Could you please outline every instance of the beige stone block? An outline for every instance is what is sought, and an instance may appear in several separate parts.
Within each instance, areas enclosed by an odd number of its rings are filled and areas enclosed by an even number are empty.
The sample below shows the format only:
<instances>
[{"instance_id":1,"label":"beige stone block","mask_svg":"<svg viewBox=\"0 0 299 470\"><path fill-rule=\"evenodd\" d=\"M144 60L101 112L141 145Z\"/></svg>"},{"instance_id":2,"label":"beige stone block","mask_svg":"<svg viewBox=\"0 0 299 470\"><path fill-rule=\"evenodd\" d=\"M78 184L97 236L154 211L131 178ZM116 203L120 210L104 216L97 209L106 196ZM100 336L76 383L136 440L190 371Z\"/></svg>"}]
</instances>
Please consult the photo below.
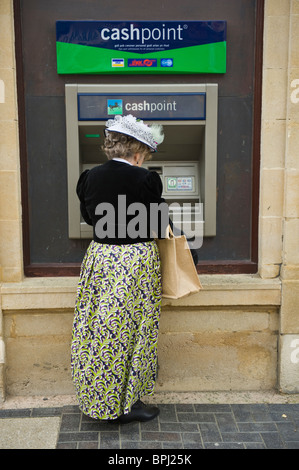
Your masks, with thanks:
<instances>
[{"instance_id":1,"label":"beige stone block","mask_svg":"<svg viewBox=\"0 0 299 470\"><path fill-rule=\"evenodd\" d=\"M1 0L0 15L0 67L7 68L14 68L14 52L13 48L14 40L13 19L10 10L8 6L2 6L4 0Z\"/></svg>"},{"instance_id":2,"label":"beige stone block","mask_svg":"<svg viewBox=\"0 0 299 470\"><path fill-rule=\"evenodd\" d=\"M157 387L157 391L180 391L243 390L266 390L275 387L276 382L277 358L277 335L261 332L224 332L212 331L195 333L189 332L174 334L163 334L159 335L158 354L160 366Z\"/></svg>"},{"instance_id":3,"label":"beige stone block","mask_svg":"<svg viewBox=\"0 0 299 470\"><path fill-rule=\"evenodd\" d=\"M299 308L298 310L299 302L299 281L286 280L282 282L282 294L281 317L281 334L299 334Z\"/></svg>"},{"instance_id":4,"label":"beige stone block","mask_svg":"<svg viewBox=\"0 0 299 470\"><path fill-rule=\"evenodd\" d=\"M18 139L18 134L17 121L0 121L0 137L1 135L0 144L0 171L6 170L7 171L16 171L19 166L19 152L18 148L19 144Z\"/></svg>"},{"instance_id":5,"label":"beige stone block","mask_svg":"<svg viewBox=\"0 0 299 470\"><path fill-rule=\"evenodd\" d=\"M266 279L273 279L278 277L280 273L280 264L262 264L264 265L259 265L259 274L261 278Z\"/></svg>"},{"instance_id":6,"label":"beige stone block","mask_svg":"<svg viewBox=\"0 0 299 470\"><path fill-rule=\"evenodd\" d=\"M42 293L18 293L10 295L6 294L2 294L2 300L3 310L27 310L38 309L36 310L45 309L69 309L74 308L75 305L76 293L60 292L46 292Z\"/></svg>"},{"instance_id":7,"label":"beige stone block","mask_svg":"<svg viewBox=\"0 0 299 470\"><path fill-rule=\"evenodd\" d=\"M229 331L261 331L271 329L277 330L278 324L278 315L276 309L271 308L265 309L256 307L251 309L244 307L242 308L232 307L228 309L202 309L194 311L179 309L167 309L162 311L160 325L160 331L163 333L194 332L212 332Z\"/></svg>"},{"instance_id":8,"label":"beige stone block","mask_svg":"<svg viewBox=\"0 0 299 470\"><path fill-rule=\"evenodd\" d=\"M299 335L281 335L280 340L280 350L279 373L279 388L282 393L299 393Z\"/></svg>"},{"instance_id":9,"label":"beige stone block","mask_svg":"<svg viewBox=\"0 0 299 470\"><path fill-rule=\"evenodd\" d=\"M233 285L225 289L212 291L203 288L200 293L196 294L177 300L167 299L163 299L162 306L185 306L195 307L200 306L228 306L259 305L280 305L280 290L278 286L274 289L243 289L245 290L237 289L235 291Z\"/></svg>"},{"instance_id":10,"label":"beige stone block","mask_svg":"<svg viewBox=\"0 0 299 470\"><path fill-rule=\"evenodd\" d=\"M284 227L284 261L283 261L285 265L299 265L299 219L286 219Z\"/></svg>"},{"instance_id":11,"label":"beige stone block","mask_svg":"<svg viewBox=\"0 0 299 470\"><path fill-rule=\"evenodd\" d=\"M24 266L20 265L19 266L6 268L5 266L2 270L2 274L0 275L0 279L4 282L20 282L23 278L24 274L23 273L23 267Z\"/></svg>"},{"instance_id":12,"label":"beige stone block","mask_svg":"<svg viewBox=\"0 0 299 470\"><path fill-rule=\"evenodd\" d=\"M20 222L11 220L7 221L0 221L0 260L3 270L4 267L15 268L22 265L21 233Z\"/></svg>"},{"instance_id":13,"label":"beige stone block","mask_svg":"<svg viewBox=\"0 0 299 470\"><path fill-rule=\"evenodd\" d=\"M289 123L299 123L299 67L295 68L291 68L289 72L289 79L288 100L288 111L287 115Z\"/></svg>"},{"instance_id":14,"label":"beige stone block","mask_svg":"<svg viewBox=\"0 0 299 470\"><path fill-rule=\"evenodd\" d=\"M5 390L5 364L0 364L0 404L4 402L6 397Z\"/></svg>"},{"instance_id":15,"label":"beige stone block","mask_svg":"<svg viewBox=\"0 0 299 470\"><path fill-rule=\"evenodd\" d=\"M292 12L293 15L299 15L299 0L291 0Z\"/></svg>"},{"instance_id":16,"label":"beige stone block","mask_svg":"<svg viewBox=\"0 0 299 470\"><path fill-rule=\"evenodd\" d=\"M78 281L78 277L48 277L42 278L25 278L20 282L2 284L1 291L1 298L3 311L11 310L12 311L22 310L26 311L35 310L49 310L74 309Z\"/></svg>"},{"instance_id":17,"label":"beige stone block","mask_svg":"<svg viewBox=\"0 0 299 470\"><path fill-rule=\"evenodd\" d=\"M289 36L289 16L270 16L266 18L265 25L265 32L264 55L264 68L281 68L286 69L288 65L288 58ZM277 41L277 36L279 33L279 41Z\"/></svg>"},{"instance_id":18,"label":"beige stone block","mask_svg":"<svg viewBox=\"0 0 299 470\"><path fill-rule=\"evenodd\" d=\"M261 153L261 168L284 168L285 152L286 129L286 125L285 121L279 120L273 120L269 121L262 121L262 130Z\"/></svg>"},{"instance_id":19,"label":"beige stone block","mask_svg":"<svg viewBox=\"0 0 299 470\"><path fill-rule=\"evenodd\" d=\"M286 95L285 91L287 87L287 71L284 69L264 69L263 76L263 88L262 111L262 119L265 120L286 119Z\"/></svg>"},{"instance_id":20,"label":"beige stone block","mask_svg":"<svg viewBox=\"0 0 299 470\"><path fill-rule=\"evenodd\" d=\"M286 167L290 169L295 169L299 170L299 159L298 155L299 143L299 122L290 121L288 124L287 131L288 145L287 149L286 162ZM299 107L299 101L297 106ZM299 89L299 83L298 86ZM299 98L299 92L298 95Z\"/></svg>"},{"instance_id":21,"label":"beige stone block","mask_svg":"<svg viewBox=\"0 0 299 470\"><path fill-rule=\"evenodd\" d=\"M280 264L282 261L282 219L279 217L260 217L259 222L259 253L260 265L267 265Z\"/></svg>"},{"instance_id":22,"label":"beige stone block","mask_svg":"<svg viewBox=\"0 0 299 470\"><path fill-rule=\"evenodd\" d=\"M18 176L16 171L0 171L0 220L18 220L20 217L20 207L18 182Z\"/></svg>"},{"instance_id":23,"label":"beige stone block","mask_svg":"<svg viewBox=\"0 0 299 470\"><path fill-rule=\"evenodd\" d=\"M284 280L299 280L299 266L293 265L282 265L281 272L281 279Z\"/></svg>"},{"instance_id":24,"label":"beige stone block","mask_svg":"<svg viewBox=\"0 0 299 470\"><path fill-rule=\"evenodd\" d=\"M299 34L299 15L292 15L291 17L291 21L290 42L290 67L299 67L299 40L298 42Z\"/></svg>"},{"instance_id":25,"label":"beige stone block","mask_svg":"<svg viewBox=\"0 0 299 470\"><path fill-rule=\"evenodd\" d=\"M71 377L70 366L70 350L71 338L70 334L61 334L53 336L10 338L6 339L6 351L7 355L6 366L6 390L8 395L19 396L23 396L69 394L74 394L74 390Z\"/></svg>"},{"instance_id":26,"label":"beige stone block","mask_svg":"<svg viewBox=\"0 0 299 470\"><path fill-rule=\"evenodd\" d=\"M4 331L4 336L7 338L48 336L62 334L70 335L72 331L72 326L74 315L73 311L66 313L53 310L52 312L38 312L22 314L23 313L13 313L5 314Z\"/></svg>"},{"instance_id":27,"label":"beige stone block","mask_svg":"<svg viewBox=\"0 0 299 470\"><path fill-rule=\"evenodd\" d=\"M49 293L58 292L63 294L71 292L71 293L75 293L79 282L79 277L73 276L68 277L41 277L31 278L33 277L26 278L20 283L2 285L2 294L35 293Z\"/></svg>"},{"instance_id":28,"label":"beige stone block","mask_svg":"<svg viewBox=\"0 0 299 470\"><path fill-rule=\"evenodd\" d=\"M265 17L272 16L281 16L286 15L287 17L290 13L290 1L288 0L266 0L265 5Z\"/></svg>"},{"instance_id":29,"label":"beige stone block","mask_svg":"<svg viewBox=\"0 0 299 470\"><path fill-rule=\"evenodd\" d=\"M0 16L1 14L5 15L12 16L13 11L12 8L12 4L13 4L12 0L1 0L0 5Z\"/></svg>"},{"instance_id":30,"label":"beige stone block","mask_svg":"<svg viewBox=\"0 0 299 470\"><path fill-rule=\"evenodd\" d=\"M70 352L73 312L51 312L37 312L24 314L10 313L4 315L4 334L6 346L6 382L7 392L12 395L23 395L28 396L48 394L73 394L73 386L70 373Z\"/></svg>"},{"instance_id":31,"label":"beige stone block","mask_svg":"<svg viewBox=\"0 0 299 470\"><path fill-rule=\"evenodd\" d=\"M286 174L285 197L285 217L299 217L299 170L287 170Z\"/></svg>"},{"instance_id":32,"label":"beige stone block","mask_svg":"<svg viewBox=\"0 0 299 470\"><path fill-rule=\"evenodd\" d=\"M284 169L265 169L261 171L260 196L260 214L263 216L274 216L278 217L282 216L283 212L284 194Z\"/></svg>"},{"instance_id":33,"label":"beige stone block","mask_svg":"<svg viewBox=\"0 0 299 470\"><path fill-rule=\"evenodd\" d=\"M5 88L5 92L4 96L5 100L0 106L0 120L13 120L17 119L17 113L16 92L15 71L12 69L8 69L0 68L0 80L3 80Z\"/></svg>"}]
</instances>

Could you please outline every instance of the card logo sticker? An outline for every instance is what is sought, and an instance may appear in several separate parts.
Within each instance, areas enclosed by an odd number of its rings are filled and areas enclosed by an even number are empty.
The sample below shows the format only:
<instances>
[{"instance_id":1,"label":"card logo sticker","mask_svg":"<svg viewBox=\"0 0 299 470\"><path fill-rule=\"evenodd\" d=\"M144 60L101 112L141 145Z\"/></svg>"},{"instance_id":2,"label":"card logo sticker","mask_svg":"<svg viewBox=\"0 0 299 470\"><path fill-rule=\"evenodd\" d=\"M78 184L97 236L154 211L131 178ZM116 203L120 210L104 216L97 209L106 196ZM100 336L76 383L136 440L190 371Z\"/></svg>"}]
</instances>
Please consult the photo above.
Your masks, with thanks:
<instances>
[{"instance_id":1,"label":"card logo sticker","mask_svg":"<svg viewBox=\"0 0 299 470\"><path fill-rule=\"evenodd\" d=\"M128 66L131 67L157 67L157 59L147 59L149 58L143 59L139 59L128 59Z\"/></svg>"},{"instance_id":2,"label":"card logo sticker","mask_svg":"<svg viewBox=\"0 0 299 470\"><path fill-rule=\"evenodd\" d=\"M173 67L173 59L171 58L165 58L161 59L161 67Z\"/></svg>"},{"instance_id":3,"label":"card logo sticker","mask_svg":"<svg viewBox=\"0 0 299 470\"><path fill-rule=\"evenodd\" d=\"M112 67L124 67L125 65L125 60L123 59L119 59L120 58L116 59L112 59Z\"/></svg>"}]
</instances>

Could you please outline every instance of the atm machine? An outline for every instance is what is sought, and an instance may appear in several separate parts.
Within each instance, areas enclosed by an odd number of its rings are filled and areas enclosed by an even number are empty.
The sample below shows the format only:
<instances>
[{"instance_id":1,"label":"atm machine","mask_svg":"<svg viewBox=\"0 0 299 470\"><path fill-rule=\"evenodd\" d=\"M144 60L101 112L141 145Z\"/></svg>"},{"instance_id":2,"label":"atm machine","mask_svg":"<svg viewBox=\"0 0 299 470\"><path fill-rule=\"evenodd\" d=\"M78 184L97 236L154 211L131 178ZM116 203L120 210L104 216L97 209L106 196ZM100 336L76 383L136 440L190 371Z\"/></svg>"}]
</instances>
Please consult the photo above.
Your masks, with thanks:
<instances>
[{"instance_id":1,"label":"atm machine","mask_svg":"<svg viewBox=\"0 0 299 470\"><path fill-rule=\"evenodd\" d=\"M165 137L157 152L152 154L152 159L142 165L147 168L158 172L163 183L163 196L169 205L170 214L175 226L183 228L189 238L194 232L194 227L206 237L216 236L216 193L217 145L218 85L214 84L167 84L90 85L68 84L65 87L66 99L67 160L68 192L68 211L69 238L92 238L92 227L85 223L80 214L80 204L76 194L76 185L81 172L103 163L108 159L101 149L106 121L118 114L132 114L149 124L156 122L163 125Z\"/></svg>"}]
</instances>

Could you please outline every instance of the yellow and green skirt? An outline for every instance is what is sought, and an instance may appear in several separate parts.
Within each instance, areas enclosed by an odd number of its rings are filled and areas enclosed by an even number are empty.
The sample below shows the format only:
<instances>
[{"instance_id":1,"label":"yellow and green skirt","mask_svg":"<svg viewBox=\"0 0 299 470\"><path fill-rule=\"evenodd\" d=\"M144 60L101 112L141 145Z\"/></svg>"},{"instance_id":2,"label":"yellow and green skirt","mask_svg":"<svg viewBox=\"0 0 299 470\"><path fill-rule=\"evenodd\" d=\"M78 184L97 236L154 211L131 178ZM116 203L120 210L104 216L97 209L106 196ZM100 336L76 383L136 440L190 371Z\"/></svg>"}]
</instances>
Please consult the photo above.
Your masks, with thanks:
<instances>
[{"instance_id":1,"label":"yellow and green skirt","mask_svg":"<svg viewBox=\"0 0 299 470\"><path fill-rule=\"evenodd\" d=\"M124 245L116 245L102 244L92 241L89 246L82 263L76 301L73 327L71 351L71 371L80 408L84 414L96 419L115 419L124 413L130 412L132 405L143 396L152 394L154 390L157 365L157 345L162 295L160 264L158 249L154 241Z\"/></svg>"}]
</instances>

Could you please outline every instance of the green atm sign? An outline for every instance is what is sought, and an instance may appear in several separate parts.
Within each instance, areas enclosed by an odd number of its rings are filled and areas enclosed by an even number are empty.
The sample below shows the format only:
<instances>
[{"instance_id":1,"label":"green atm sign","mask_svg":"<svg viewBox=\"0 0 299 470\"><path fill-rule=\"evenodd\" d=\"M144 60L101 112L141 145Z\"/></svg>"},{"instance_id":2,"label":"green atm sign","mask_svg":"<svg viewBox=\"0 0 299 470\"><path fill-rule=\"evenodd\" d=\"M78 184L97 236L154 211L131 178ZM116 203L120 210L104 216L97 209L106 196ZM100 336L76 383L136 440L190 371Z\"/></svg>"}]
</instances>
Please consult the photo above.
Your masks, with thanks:
<instances>
[{"instance_id":1,"label":"green atm sign","mask_svg":"<svg viewBox=\"0 0 299 470\"><path fill-rule=\"evenodd\" d=\"M171 74L194 73L226 73L226 21L136 22L67 21L56 21L57 68L58 74Z\"/></svg>"}]
</instances>

